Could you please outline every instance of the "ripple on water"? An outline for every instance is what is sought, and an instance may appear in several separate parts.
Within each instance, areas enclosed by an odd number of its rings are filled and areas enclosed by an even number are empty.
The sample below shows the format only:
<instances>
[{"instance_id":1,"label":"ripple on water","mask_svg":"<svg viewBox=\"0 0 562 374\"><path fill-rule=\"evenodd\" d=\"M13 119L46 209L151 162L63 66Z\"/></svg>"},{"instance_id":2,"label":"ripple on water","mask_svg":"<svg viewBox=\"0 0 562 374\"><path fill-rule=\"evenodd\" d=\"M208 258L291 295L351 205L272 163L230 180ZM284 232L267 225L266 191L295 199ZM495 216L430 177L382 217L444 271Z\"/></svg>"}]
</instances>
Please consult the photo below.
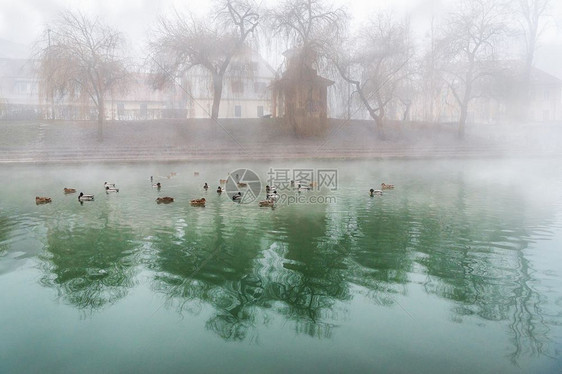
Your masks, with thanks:
<instances>
[{"instance_id":1,"label":"ripple on water","mask_svg":"<svg viewBox=\"0 0 562 374\"><path fill-rule=\"evenodd\" d=\"M314 336L315 327L334 323L334 342L345 336L367 346L374 341L368 335L384 317L394 325L403 321L393 318L391 308L398 296L406 303L422 305L435 321L429 327L454 329L450 336L470 335L487 342L487 331L502 331L524 312L540 318L543 310L560 310L560 271L557 267L561 203L548 205L522 194L512 194L518 183L491 186L480 173L456 163L443 170L428 163L372 162L376 167L357 166L357 181L341 180L341 188L329 193L338 199L330 203L282 205L266 210L254 205L233 204L225 195L202 194L201 180L186 172L171 180L165 180L161 191L155 191L147 181L147 165L122 167L121 193L108 196L99 192L102 172L75 167L70 171L55 166L42 169L50 178L41 178L38 189L61 193L50 205L35 206L29 198L23 204L14 190L13 205L0 209L0 270L26 256L35 256L39 265L33 275L45 286L78 308L124 299L101 317L111 322L132 316L132 309L150 301L151 292L173 300L179 310L186 305L209 304L209 310L233 323L244 322L269 331L263 336L276 336L276 322L263 327L259 318L251 319L256 308L270 306L269 317L279 318L279 335L286 334L287 320L302 328L296 332ZM96 200L80 206L75 197L62 197L60 180L72 179L86 191L96 193ZM391 179L398 188L379 197L369 197L363 185L373 187ZM465 314L503 323L479 330L470 323L448 323L461 320ZM228 324L218 319L203 323L205 333L225 333ZM414 339L427 341L430 347L443 341L412 328ZM204 196L209 200L205 208L191 208L188 200ZM347 322L336 311L340 301L355 319ZM154 202L157 196L172 196L177 200L168 206ZM176 314L157 316L168 319L173 329L179 325ZM31 308L42 309L41 298L28 298ZM399 347L395 333L380 337ZM550 312L551 325L560 324L560 315ZM341 163L343 174L356 163ZM196 167L190 163L175 166L188 170ZM106 329L87 333L107 335ZM358 360L368 361L372 350ZM290 333L290 344L300 341ZM206 164L207 170L224 168ZM101 168L108 175L113 168ZM128 292L136 286L140 292ZM442 356L452 356L446 349ZM502 343L510 339L499 336ZM154 324L149 329L161 330ZM189 322L200 323L196 317ZM110 176L106 179L121 182Z\"/></svg>"}]
</instances>

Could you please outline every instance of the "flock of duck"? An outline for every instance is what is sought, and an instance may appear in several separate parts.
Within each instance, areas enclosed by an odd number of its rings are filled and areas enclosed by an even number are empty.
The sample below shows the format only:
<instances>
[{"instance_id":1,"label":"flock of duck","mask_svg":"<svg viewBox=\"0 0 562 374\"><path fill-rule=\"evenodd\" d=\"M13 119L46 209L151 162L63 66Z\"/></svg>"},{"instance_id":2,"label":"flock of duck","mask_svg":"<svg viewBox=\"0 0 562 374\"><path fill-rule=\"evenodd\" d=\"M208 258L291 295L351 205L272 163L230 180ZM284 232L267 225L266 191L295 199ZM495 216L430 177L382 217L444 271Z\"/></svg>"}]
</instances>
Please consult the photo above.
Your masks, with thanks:
<instances>
[{"instance_id":1,"label":"flock of duck","mask_svg":"<svg viewBox=\"0 0 562 374\"><path fill-rule=\"evenodd\" d=\"M114 183L104 182L104 189L108 194L114 192L119 192L118 187L117 189ZM84 194L82 191L78 196L78 202L90 201L94 201L94 194ZM36 204L44 204L52 202L52 198L46 197L36 196ZM65 187L63 190L65 194L71 194L76 193L76 189L70 188Z\"/></svg>"},{"instance_id":2,"label":"flock of duck","mask_svg":"<svg viewBox=\"0 0 562 374\"><path fill-rule=\"evenodd\" d=\"M259 207L273 207L280 198L275 187L271 187L267 184L266 189L266 199L258 202ZM381 183L381 189L374 190L372 187L369 191L370 196L381 196L384 190L389 190L394 189L394 185L390 184ZM299 183L295 186L294 181L291 181L291 186L299 191L309 190L314 187L315 183L305 184ZM119 190L114 183L104 182L104 189L107 194L112 193L118 193ZM81 203L94 200L94 195L80 192L77 200ZM165 196L156 198L157 204L168 204L174 202L174 198L169 196ZM204 197L190 200L190 205L204 207L207 200ZM46 197L36 196L36 205L53 202L50 197ZM220 178L216 192L220 194L226 190L222 185L228 181ZM232 196L232 200L238 202L242 201L242 193L238 192ZM64 187L64 194L76 193L76 189ZM162 188L160 181L151 185L159 190ZM206 181L203 188L206 192L210 187ZM238 187L245 187L248 185L239 181ZM177 174L174 172L167 177L169 178ZM195 177L199 175L199 172L194 172ZM151 176L149 181L153 182L153 177Z\"/></svg>"},{"instance_id":3,"label":"flock of duck","mask_svg":"<svg viewBox=\"0 0 562 374\"><path fill-rule=\"evenodd\" d=\"M85 201L94 201L94 194L85 194L81 191L78 196L78 200L81 204ZM114 192L119 192L119 190L114 183L104 182L104 189L107 194ZM156 198L156 204L168 204L174 202L174 198L169 196L165 196ZM52 203L52 198L48 197L36 196L36 205L43 204ZM205 206L206 200L203 196L203 198L193 199L189 201L192 206ZM65 187L63 190L65 194L69 194L76 193L76 189ZM231 198L235 201L240 201L242 197L242 193L238 193ZM152 187L157 188L159 191L163 185L159 182L152 184ZM219 185L217 189L217 193L222 193L225 189ZM169 179L177 174L173 172L166 177ZM220 184L225 184L227 180L219 179ZM247 186L245 183L238 183L239 187ZM205 183L203 187L206 190L210 187ZM194 172L194 176L198 176L200 172ZM150 178L151 183L153 182L153 175Z\"/></svg>"}]
</instances>

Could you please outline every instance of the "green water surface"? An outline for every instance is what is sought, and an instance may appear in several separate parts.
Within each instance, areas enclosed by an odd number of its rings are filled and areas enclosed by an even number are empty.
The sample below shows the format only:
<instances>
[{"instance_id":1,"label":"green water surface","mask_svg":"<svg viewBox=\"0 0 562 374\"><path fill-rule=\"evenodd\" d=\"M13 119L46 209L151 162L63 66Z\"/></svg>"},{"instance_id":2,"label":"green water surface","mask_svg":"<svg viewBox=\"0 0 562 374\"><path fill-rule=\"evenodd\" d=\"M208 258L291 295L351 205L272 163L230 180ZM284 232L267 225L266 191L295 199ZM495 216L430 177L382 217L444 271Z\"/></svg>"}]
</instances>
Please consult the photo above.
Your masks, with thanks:
<instances>
[{"instance_id":1,"label":"green water surface","mask_svg":"<svg viewBox=\"0 0 562 374\"><path fill-rule=\"evenodd\" d=\"M558 160L513 160L447 160L309 161L71 165L0 165L0 373L173 373L194 372L293 373L329 373L385 372L396 373L561 373L562 369L562 167ZM232 202L228 195L214 192L220 181L236 168L249 168L259 175L265 187L272 170L337 170L337 185L318 187L308 191L281 190L285 200L272 209ZM95 201L79 203L76 194L64 195L63 186L95 195ZM379 189L382 181L397 186L381 196L369 197L369 188ZM103 181L116 183L120 193L104 194ZM189 199L206 197L206 207L190 207ZM52 204L35 205L35 196L50 196ZM172 204L155 203L158 196L174 196ZM161 190L152 187L150 176L163 184Z\"/></svg>"}]
</instances>

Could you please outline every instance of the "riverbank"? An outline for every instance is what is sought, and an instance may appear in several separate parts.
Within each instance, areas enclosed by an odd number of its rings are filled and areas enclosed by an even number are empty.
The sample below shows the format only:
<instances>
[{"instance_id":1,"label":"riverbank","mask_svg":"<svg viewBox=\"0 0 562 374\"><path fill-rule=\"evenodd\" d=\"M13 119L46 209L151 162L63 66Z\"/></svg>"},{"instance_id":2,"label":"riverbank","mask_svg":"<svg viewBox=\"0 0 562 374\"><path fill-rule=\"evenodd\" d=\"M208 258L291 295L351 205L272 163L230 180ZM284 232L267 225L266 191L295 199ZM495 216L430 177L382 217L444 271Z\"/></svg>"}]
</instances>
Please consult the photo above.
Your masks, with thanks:
<instances>
[{"instance_id":1,"label":"riverbank","mask_svg":"<svg viewBox=\"0 0 562 374\"><path fill-rule=\"evenodd\" d=\"M343 158L420 158L554 156L562 156L562 127L555 125L499 126L468 126L464 139L458 140L455 125L433 125L396 122L386 126L383 135L377 132L372 121L353 121L331 120L324 134L312 137L302 138L291 136L275 119L222 119L217 122L199 119L195 120L131 121L115 121L104 123L102 142L98 138L98 124L94 122L42 121L0 122L0 163L85 162L135 162L250 159Z\"/></svg>"}]
</instances>

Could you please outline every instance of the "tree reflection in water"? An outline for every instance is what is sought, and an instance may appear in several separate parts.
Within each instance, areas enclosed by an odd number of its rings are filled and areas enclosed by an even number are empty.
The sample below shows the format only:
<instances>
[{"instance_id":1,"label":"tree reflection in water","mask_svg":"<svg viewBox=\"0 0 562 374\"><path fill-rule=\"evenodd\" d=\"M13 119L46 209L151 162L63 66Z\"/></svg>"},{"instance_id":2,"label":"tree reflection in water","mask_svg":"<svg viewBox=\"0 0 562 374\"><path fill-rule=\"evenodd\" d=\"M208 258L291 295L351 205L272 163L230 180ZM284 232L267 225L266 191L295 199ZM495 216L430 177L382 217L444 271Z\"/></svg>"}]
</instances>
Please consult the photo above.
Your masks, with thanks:
<instances>
[{"instance_id":1,"label":"tree reflection in water","mask_svg":"<svg viewBox=\"0 0 562 374\"><path fill-rule=\"evenodd\" d=\"M187 312L198 313L201 309L201 303L206 303L213 306L216 315L207 323L207 327L226 340L241 340L246 338L256 319L252 307L255 303L255 298L259 293L259 279L257 287L255 281L250 281L252 259L258 254L259 246L255 239L254 228L246 228L240 217L230 217L222 213L220 204L217 213L213 215L212 221L202 222L197 210L188 212L187 220L196 224L187 226L174 235L170 232L158 232L153 239L154 253L147 266L156 272L153 287L156 291L165 294L167 298L166 305L177 309L179 313Z\"/></svg>"},{"instance_id":2,"label":"tree reflection in water","mask_svg":"<svg viewBox=\"0 0 562 374\"><path fill-rule=\"evenodd\" d=\"M344 202L346 211L336 210L328 216L327 242L344 255L342 262L346 267L345 276L347 281L360 286L359 291L379 305L391 306L398 303L393 295L406 294L412 273L425 273L427 277L424 286L426 291L454 302L452 319L463 322L463 317L474 316L490 321L505 322L513 341L513 350L509 356L515 363L521 355L553 355L544 308L547 301L533 285L538 281L533 276L535 271L524 253L533 237L541 237L542 222L553 213L524 205L525 198L493 189L476 193L473 187L467 189L462 176L450 184L432 181L411 187L416 192L404 191L400 197L395 196L369 200L367 204L354 198ZM535 227L539 230L535 233L528 227Z\"/></svg>"},{"instance_id":3,"label":"tree reflection in water","mask_svg":"<svg viewBox=\"0 0 562 374\"><path fill-rule=\"evenodd\" d=\"M198 313L207 305L212 306L212 314L205 326L224 340L258 340L258 327L272 323L276 315L293 326L297 333L330 339L346 315L348 302L359 292L378 305L389 307L399 306L397 296L405 296L413 285L411 277L425 277L422 286L426 292L451 302L451 319L464 324L471 318L497 322L506 326L513 342L511 357L516 362L520 356L552 354L553 345L549 338L551 322L544 306L554 304L541 289L532 262L528 257L534 238L546 235L539 232L544 220L552 216L552 211L528 206L522 196L492 188L480 191L474 186L466 187L461 172L460 177L448 182L424 180L414 187L405 186L379 199L363 199L342 196L335 205L284 206L272 211L240 209L243 214L233 216L219 200L205 215L203 210L189 209L183 211L181 220L174 216L152 232L140 257L135 256L135 234L127 227L113 225L107 214L91 218L47 220L47 244L42 258L44 270L43 284L57 289L62 298L82 310L97 310L124 297L132 286L135 266L144 266L154 272L153 289L166 297L166 306L179 312Z\"/></svg>"},{"instance_id":4,"label":"tree reflection in water","mask_svg":"<svg viewBox=\"0 0 562 374\"><path fill-rule=\"evenodd\" d=\"M134 286L134 268L137 263L132 254L135 246L133 233L129 228L121 226L114 226L108 222L107 213L98 218L93 217L85 220L77 219L61 219L56 222L51 222L47 228L47 244L41 257L44 274L40 282L45 286L57 289L59 296L80 310L90 312L101 309L108 304L112 304L126 296L130 288Z\"/></svg>"},{"instance_id":5,"label":"tree reflection in water","mask_svg":"<svg viewBox=\"0 0 562 374\"><path fill-rule=\"evenodd\" d=\"M451 201L445 201L437 208L422 207L419 218L420 226L416 251L424 255L417 260L426 268L427 278L424 285L427 292L454 301L454 320L462 323L463 317L476 316L489 321L506 321L512 338L513 350L509 355L514 364L522 355L549 355L549 329L544 317L541 305L546 301L533 286L536 281L533 277L534 271L525 256L531 238L537 234L530 231L528 227L540 227L540 222L530 223L535 219L545 219L549 214L544 212L535 217L529 208L524 205L525 199L521 196L509 195L509 199L517 200L517 205L512 201L505 201L505 197L492 190L481 194L488 197L477 199L466 192L464 182L460 179L457 198Z\"/></svg>"},{"instance_id":6,"label":"tree reflection in water","mask_svg":"<svg viewBox=\"0 0 562 374\"><path fill-rule=\"evenodd\" d=\"M353 297L350 287L382 306L400 306L395 295L407 295L412 274L426 274L425 291L454 302L452 319L462 323L464 317L473 316L491 321L506 322L513 340L513 360L523 354L548 354L548 328L542 309L543 299L534 286L533 269L524 254L532 234L529 221L543 219L549 213L528 214L518 206L518 212L495 213L511 205L487 190L485 202L467 195L462 180L443 187L448 193L442 193L437 201L432 200L430 191L406 192L400 199L370 200L369 204L355 200L346 202L346 209L319 207L284 207L272 233L268 221L258 221L247 224L242 219L217 212L209 223L197 222L178 237L165 232L156 235L154 257L149 265L156 273L154 289L167 295L169 306L174 305L180 312L198 313L203 303L214 307L214 314L207 322L206 327L226 340L257 339L256 326L271 323L272 311L293 322L297 333L330 339L335 328L345 315L345 302ZM429 183L427 189L439 189Z\"/></svg>"},{"instance_id":7,"label":"tree reflection in water","mask_svg":"<svg viewBox=\"0 0 562 374\"><path fill-rule=\"evenodd\" d=\"M347 276L349 281L361 286L364 294L379 305L391 306L397 304L394 295L406 293L406 287L409 281L408 275L412 270L413 264L410 253L411 243L409 234L411 230L410 212L405 208L384 206L380 205L371 206L369 218L363 217L356 210L348 214L343 220L343 227L339 229L341 236L339 240L339 247L348 253L349 270Z\"/></svg>"},{"instance_id":8,"label":"tree reflection in water","mask_svg":"<svg viewBox=\"0 0 562 374\"><path fill-rule=\"evenodd\" d=\"M152 267L157 273L154 288L168 296L168 305L175 305L180 313L186 310L196 313L198 308L194 308L200 301L213 306L215 313L205 326L226 340L258 339L255 333L256 322L266 324L270 321L267 310L272 309L294 322L296 331L314 336L331 337L332 324L326 321L331 313L336 299L343 300L350 296L344 279L342 265L343 255L336 251L323 249L320 244L325 234L325 222L316 215L306 217L296 214L285 219L281 228L287 233L281 242L267 237L268 228L265 222L249 228L232 218L216 214L213 226L216 231L210 232L186 230L184 236L172 238L165 233L157 236L156 245L159 249L156 254L157 260ZM303 224L307 227L306 231L302 230ZM275 255L278 261L272 261Z\"/></svg>"},{"instance_id":9,"label":"tree reflection in water","mask_svg":"<svg viewBox=\"0 0 562 374\"><path fill-rule=\"evenodd\" d=\"M11 227L8 225L9 221L10 220L6 217L2 216L0 216L0 257L4 256L6 252L7 254L8 249L7 240L9 236Z\"/></svg>"}]
</instances>

